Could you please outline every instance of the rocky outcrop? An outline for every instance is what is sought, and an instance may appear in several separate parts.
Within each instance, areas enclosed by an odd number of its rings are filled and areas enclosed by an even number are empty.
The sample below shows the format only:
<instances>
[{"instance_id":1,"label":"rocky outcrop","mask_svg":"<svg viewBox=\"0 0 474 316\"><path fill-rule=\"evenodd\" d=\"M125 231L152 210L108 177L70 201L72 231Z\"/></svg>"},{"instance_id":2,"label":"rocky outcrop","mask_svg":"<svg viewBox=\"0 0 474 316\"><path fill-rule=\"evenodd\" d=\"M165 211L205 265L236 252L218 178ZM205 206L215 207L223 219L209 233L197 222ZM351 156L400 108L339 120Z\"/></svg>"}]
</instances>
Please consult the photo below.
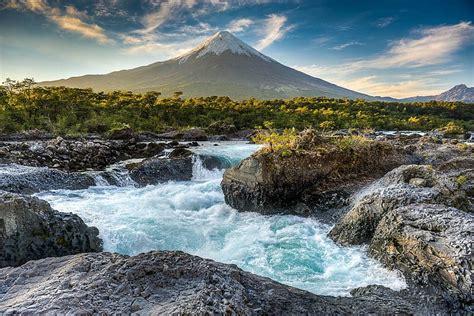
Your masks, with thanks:
<instances>
[{"instance_id":1,"label":"rocky outcrop","mask_svg":"<svg viewBox=\"0 0 474 316\"><path fill-rule=\"evenodd\" d=\"M460 306L467 309L472 308L473 298L472 251L474 244L474 216L471 192L467 190L466 184L473 180L469 161L456 159L439 166L438 170L426 165L412 165L402 166L392 171L357 195L351 209L334 227L329 234L332 239L343 245L350 245L368 243L369 253L380 260L389 267L403 271L406 277L417 284L435 289L449 300L453 306ZM458 180L460 172L466 178L462 183Z\"/></svg>"},{"instance_id":2,"label":"rocky outcrop","mask_svg":"<svg viewBox=\"0 0 474 316\"><path fill-rule=\"evenodd\" d=\"M435 297L429 297L404 291L399 293L379 286L374 286L353 290L354 297L334 297L320 296L281 284L270 279L245 272L233 265L219 263L180 252L147 252L134 257L108 253L93 253L32 261L20 267L0 269L0 313L46 314L127 314L136 313L145 315L152 314L168 315L175 314L276 315L395 314L415 314L450 313L445 304Z\"/></svg>"},{"instance_id":3,"label":"rocky outcrop","mask_svg":"<svg viewBox=\"0 0 474 316\"><path fill-rule=\"evenodd\" d=\"M77 215L57 212L50 207L48 203L37 198L2 192L0 196L0 267L20 265L28 261L42 258L97 251L102 251L102 243L98 236L98 230L94 227L88 227Z\"/></svg>"},{"instance_id":4,"label":"rocky outcrop","mask_svg":"<svg viewBox=\"0 0 474 316\"><path fill-rule=\"evenodd\" d=\"M0 163L9 164L14 163L22 165L50 167L67 171L100 170L113 163L123 160L133 158L142 158L151 157L160 153L165 149L166 145L157 143L138 143L134 138L122 140L82 139L65 139L58 137L52 140L44 141L7 143L0 144Z\"/></svg>"},{"instance_id":5,"label":"rocky outcrop","mask_svg":"<svg viewBox=\"0 0 474 316\"><path fill-rule=\"evenodd\" d=\"M70 172L65 172L60 170L43 167L31 167L12 164L10 165L0 165L0 190L16 193L30 194L48 190L67 189L72 190L85 189L96 184L92 176L84 173Z\"/></svg>"},{"instance_id":6,"label":"rocky outcrop","mask_svg":"<svg viewBox=\"0 0 474 316\"><path fill-rule=\"evenodd\" d=\"M421 203L453 205L467 210L471 208L465 191L460 188L454 180L435 170L430 165L404 165L389 172L382 178L357 194L352 208L335 226L330 233L331 238L341 244L346 245L362 244L370 241L378 224L386 213L398 207Z\"/></svg>"},{"instance_id":7,"label":"rocky outcrop","mask_svg":"<svg viewBox=\"0 0 474 316\"><path fill-rule=\"evenodd\" d=\"M187 181L192 179L192 171L193 167L192 154L189 150L178 148L171 152L168 157L154 157L143 161L137 164L126 165L130 172L130 176L139 186L153 185L171 180L176 181Z\"/></svg>"},{"instance_id":8,"label":"rocky outcrop","mask_svg":"<svg viewBox=\"0 0 474 316\"><path fill-rule=\"evenodd\" d=\"M307 216L313 214L314 206L318 204L318 212L324 211L326 201L331 197L335 199L327 208L332 208L336 205L342 206L349 195L369 180L381 175L395 167L410 161L411 157L402 150L384 142L369 142L357 148L343 148L335 146L322 147L317 150L297 152L288 156L272 154L261 151L242 161L239 165L226 171L222 183L226 201L229 205L241 211L255 211L266 214L289 212Z\"/></svg>"},{"instance_id":9,"label":"rocky outcrop","mask_svg":"<svg viewBox=\"0 0 474 316\"><path fill-rule=\"evenodd\" d=\"M412 204L394 209L386 214L379 223L370 242L369 253L389 267L401 270L417 283L428 284L438 289L455 304L459 304L468 306L474 303L473 269L474 229L474 215L445 205L421 204Z\"/></svg>"},{"instance_id":10,"label":"rocky outcrop","mask_svg":"<svg viewBox=\"0 0 474 316\"><path fill-rule=\"evenodd\" d=\"M207 134L203 129L197 128L190 128L192 129L184 130L175 130L160 134L156 135L161 139L172 140L195 141L204 141L208 140L208 138Z\"/></svg>"}]
</instances>

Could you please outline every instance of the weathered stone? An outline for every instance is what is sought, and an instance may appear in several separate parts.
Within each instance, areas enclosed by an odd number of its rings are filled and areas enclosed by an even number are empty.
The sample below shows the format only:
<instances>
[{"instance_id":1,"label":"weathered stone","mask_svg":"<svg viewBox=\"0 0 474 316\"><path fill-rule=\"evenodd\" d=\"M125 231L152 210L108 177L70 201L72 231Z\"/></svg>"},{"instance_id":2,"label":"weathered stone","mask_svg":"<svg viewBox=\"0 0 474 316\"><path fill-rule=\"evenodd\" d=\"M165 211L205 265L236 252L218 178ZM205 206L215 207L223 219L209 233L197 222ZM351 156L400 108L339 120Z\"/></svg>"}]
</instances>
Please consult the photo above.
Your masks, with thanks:
<instances>
[{"instance_id":1,"label":"weathered stone","mask_svg":"<svg viewBox=\"0 0 474 316\"><path fill-rule=\"evenodd\" d=\"M356 152L350 149L344 150L334 147L324 148L320 151L304 151L300 153L295 153L287 157L270 153L259 152L244 160L238 165L226 171L221 185L225 195L226 203L240 211L254 211L266 214L282 213L289 212L294 213L293 207L304 200L308 206L321 205L328 192L339 194L344 199L350 193L356 189L368 179L379 176L399 165L411 161L409 155L386 143L373 142L361 147L360 151ZM316 191L320 194L308 194L308 191ZM311 196L316 200L310 200Z\"/></svg>"},{"instance_id":2,"label":"weathered stone","mask_svg":"<svg viewBox=\"0 0 474 316\"><path fill-rule=\"evenodd\" d=\"M441 293L452 298L455 305L457 301L467 306L473 303L474 293L473 281L474 215L454 208L442 205L420 204L413 204L394 209L387 213L378 224L369 246L369 253L391 268L401 270L420 283L429 284L441 289Z\"/></svg>"},{"instance_id":3,"label":"weathered stone","mask_svg":"<svg viewBox=\"0 0 474 316\"><path fill-rule=\"evenodd\" d=\"M466 194L451 179L436 171L431 166L421 165L404 165L389 172L385 176L357 194L350 210L335 226L330 232L330 237L340 244L347 245L362 244L370 241L376 228L380 221L387 212L399 207L417 203L443 204L461 207L465 209L469 208Z\"/></svg>"},{"instance_id":4,"label":"weathered stone","mask_svg":"<svg viewBox=\"0 0 474 316\"><path fill-rule=\"evenodd\" d=\"M48 203L37 198L9 193L0 192L0 267L20 265L30 260L56 256L98 251L102 251L102 243L98 236L98 230L94 227L88 227L77 215L57 212L50 207Z\"/></svg>"},{"instance_id":5,"label":"weathered stone","mask_svg":"<svg viewBox=\"0 0 474 316\"><path fill-rule=\"evenodd\" d=\"M137 164L127 166L130 172L130 176L138 185L143 186L165 182L170 180L179 181L187 181L192 179L192 167L193 169L192 157L188 156L187 157L167 158L158 158L158 157L147 159Z\"/></svg>"},{"instance_id":6,"label":"weathered stone","mask_svg":"<svg viewBox=\"0 0 474 316\"><path fill-rule=\"evenodd\" d=\"M180 252L162 252L146 253L131 257L108 253L94 253L46 259L29 262L21 267L0 269L0 313L13 309L16 313L53 314L129 314L133 312L145 315L152 314L168 315L173 314L224 315L296 315L385 314L428 314L437 313L446 314L451 312L444 303L435 298L405 291L398 293L386 288L374 286L366 289L358 289L354 291L355 297L339 297L320 296L281 284L270 279L245 272L233 265L219 263Z\"/></svg>"}]
</instances>

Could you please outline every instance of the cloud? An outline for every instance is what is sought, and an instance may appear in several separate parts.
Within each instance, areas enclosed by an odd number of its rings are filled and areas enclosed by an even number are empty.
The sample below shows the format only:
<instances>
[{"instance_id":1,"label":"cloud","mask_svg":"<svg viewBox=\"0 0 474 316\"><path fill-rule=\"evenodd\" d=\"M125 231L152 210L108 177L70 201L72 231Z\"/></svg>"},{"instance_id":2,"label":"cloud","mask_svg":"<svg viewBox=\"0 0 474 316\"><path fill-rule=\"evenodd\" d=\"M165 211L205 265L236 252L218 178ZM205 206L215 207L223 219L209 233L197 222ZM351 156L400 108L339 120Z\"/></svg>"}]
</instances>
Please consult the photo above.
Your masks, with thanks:
<instances>
[{"instance_id":1,"label":"cloud","mask_svg":"<svg viewBox=\"0 0 474 316\"><path fill-rule=\"evenodd\" d=\"M89 24L82 22L79 18L71 16L63 15L53 15L48 18L57 24L61 28L65 30L81 34L83 36L89 38L94 39L101 43L108 43L112 41L104 34L104 30L96 24Z\"/></svg>"},{"instance_id":2,"label":"cloud","mask_svg":"<svg viewBox=\"0 0 474 316\"><path fill-rule=\"evenodd\" d=\"M463 22L453 25L447 25L429 28L420 29L415 32L417 38L405 38L391 43L387 52L370 60L360 62L360 67L381 68L390 68L406 66L407 67L417 67L444 63L449 61L453 54L466 44L471 43L474 38L474 28L470 22Z\"/></svg>"},{"instance_id":3,"label":"cloud","mask_svg":"<svg viewBox=\"0 0 474 316\"><path fill-rule=\"evenodd\" d=\"M60 9L49 5L46 0L9 0L1 9L12 9L30 11L43 15L62 29L79 34L85 37L97 40L100 43L108 43L113 41L107 37L103 28L95 24L90 24L83 21L82 19L88 19L87 14L78 10L72 6L66 6L65 12Z\"/></svg>"},{"instance_id":4,"label":"cloud","mask_svg":"<svg viewBox=\"0 0 474 316\"><path fill-rule=\"evenodd\" d=\"M237 19L230 22L227 28L228 31L232 33L238 33L243 31L254 23L254 21L250 19L246 18L241 18L243 19Z\"/></svg>"},{"instance_id":5,"label":"cloud","mask_svg":"<svg viewBox=\"0 0 474 316\"><path fill-rule=\"evenodd\" d=\"M388 26L394 22L396 18L394 17L384 17L376 20L373 24L375 26L379 28L384 28Z\"/></svg>"},{"instance_id":6,"label":"cloud","mask_svg":"<svg viewBox=\"0 0 474 316\"><path fill-rule=\"evenodd\" d=\"M377 76L367 76L351 80L341 80L334 82L337 84L353 90L369 94L375 96L390 96L396 98L402 98L416 96L437 95L443 91L438 86L433 87L433 82L429 80L424 79L408 80L404 81L388 82L381 81Z\"/></svg>"},{"instance_id":7,"label":"cloud","mask_svg":"<svg viewBox=\"0 0 474 316\"><path fill-rule=\"evenodd\" d=\"M197 2L194 0L166 0L164 1L152 2L153 6L159 7L158 9L144 16L141 21L144 26L145 27L141 29L134 32L138 33L149 33L155 30L169 20L175 18L178 9L185 8L191 9Z\"/></svg>"},{"instance_id":8,"label":"cloud","mask_svg":"<svg viewBox=\"0 0 474 316\"><path fill-rule=\"evenodd\" d=\"M289 31L294 27L292 26L285 26L286 20L287 22L287 17L283 15L271 14L265 20L265 26L263 32L263 38L256 43L255 46L258 50L262 50L270 45L274 42L282 38Z\"/></svg>"},{"instance_id":9,"label":"cloud","mask_svg":"<svg viewBox=\"0 0 474 316\"><path fill-rule=\"evenodd\" d=\"M346 48L351 46L355 46L364 45L363 43L356 41L351 41L346 43L345 43L332 47L333 50L342 50Z\"/></svg>"}]
</instances>

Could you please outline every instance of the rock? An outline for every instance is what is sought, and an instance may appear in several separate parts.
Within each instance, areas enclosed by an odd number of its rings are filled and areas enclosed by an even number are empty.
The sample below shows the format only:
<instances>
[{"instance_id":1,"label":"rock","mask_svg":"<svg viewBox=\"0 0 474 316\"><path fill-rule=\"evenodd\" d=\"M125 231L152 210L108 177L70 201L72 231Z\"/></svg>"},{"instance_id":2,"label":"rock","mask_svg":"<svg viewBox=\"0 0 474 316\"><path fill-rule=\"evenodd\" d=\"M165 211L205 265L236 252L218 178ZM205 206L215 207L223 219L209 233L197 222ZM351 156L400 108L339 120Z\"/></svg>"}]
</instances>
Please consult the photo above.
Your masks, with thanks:
<instances>
[{"instance_id":1,"label":"rock","mask_svg":"<svg viewBox=\"0 0 474 316\"><path fill-rule=\"evenodd\" d=\"M243 271L235 266L219 263L180 252L161 251L145 253L132 257L108 253L92 253L31 261L20 267L0 269L0 312L11 310L21 314L76 314L80 312L84 314L130 314L134 311L144 315L153 314L169 315L174 314L223 315L324 315L349 314L447 314L451 312L444 303L435 298L418 295L405 291L400 293L381 287L373 286L365 290L358 289L353 297L339 297L320 296L279 283L267 278Z\"/></svg>"},{"instance_id":2,"label":"rock","mask_svg":"<svg viewBox=\"0 0 474 316\"><path fill-rule=\"evenodd\" d=\"M102 243L98 235L98 230L94 227L88 227L77 215L57 212L50 207L48 203L37 198L9 193L0 192L0 267L13 266L18 266L30 260L74 254L85 252L102 251Z\"/></svg>"},{"instance_id":3,"label":"rock","mask_svg":"<svg viewBox=\"0 0 474 316\"><path fill-rule=\"evenodd\" d=\"M208 126L207 130L210 134L217 135L227 135L232 134L237 132L237 128L232 124L228 124L224 122L218 122L220 121L212 123Z\"/></svg>"},{"instance_id":4,"label":"rock","mask_svg":"<svg viewBox=\"0 0 474 316\"><path fill-rule=\"evenodd\" d=\"M454 205L469 210L469 204L465 191L459 188L453 180L434 170L431 166L423 165L405 165L397 168L388 173L382 178L357 194L352 208L334 227L329 234L332 239L343 245L351 245L369 243L380 221L386 213L398 207L422 203Z\"/></svg>"},{"instance_id":5,"label":"rock","mask_svg":"<svg viewBox=\"0 0 474 316\"><path fill-rule=\"evenodd\" d=\"M390 268L402 270L412 278L420 283L432 285L437 288L446 296L451 297L454 305L458 301L467 306L473 303L474 291L473 283L474 277L473 270L474 228L474 215L445 205L419 204L413 204L394 209L387 213L378 224L369 246L370 254L381 261Z\"/></svg>"},{"instance_id":6,"label":"rock","mask_svg":"<svg viewBox=\"0 0 474 316\"><path fill-rule=\"evenodd\" d=\"M177 148L170 152L171 153L167 156L170 158L184 158L192 156L193 154L192 152L184 148Z\"/></svg>"},{"instance_id":7,"label":"rock","mask_svg":"<svg viewBox=\"0 0 474 316\"><path fill-rule=\"evenodd\" d=\"M108 134L107 136L109 139L118 140L129 140L133 138L137 137L137 136L131 127L125 127L124 128L116 129L111 130Z\"/></svg>"},{"instance_id":8,"label":"rock","mask_svg":"<svg viewBox=\"0 0 474 316\"><path fill-rule=\"evenodd\" d=\"M53 138L52 134L48 132L36 129L32 130L29 130L17 133L9 134L0 134L0 141L26 141L41 140L45 140Z\"/></svg>"},{"instance_id":9,"label":"rock","mask_svg":"<svg viewBox=\"0 0 474 316\"><path fill-rule=\"evenodd\" d=\"M284 157L261 151L244 160L238 165L226 171L221 185L225 195L226 203L240 211L254 211L266 214L272 214L286 212L295 212L291 209L303 200L303 196L306 197L305 203L312 209L311 205L321 205L326 199L328 192L338 194L344 199L350 192L374 177L380 176L389 170L410 160L410 156L402 151L386 143L376 142L371 142L358 149L343 149L328 146L319 150L304 151ZM315 191L319 194L308 194L309 191ZM314 215L314 211L305 215ZM309 200L312 196L316 200Z\"/></svg>"},{"instance_id":10,"label":"rock","mask_svg":"<svg viewBox=\"0 0 474 316\"><path fill-rule=\"evenodd\" d=\"M191 156L177 156L179 157L163 158L156 157L147 159L137 164L127 166L130 172L130 176L138 185L143 186L156 184L172 180L175 181L187 181L192 179L192 173L193 165ZM184 155L186 153L180 153Z\"/></svg>"},{"instance_id":11,"label":"rock","mask_svg":"<svg viewBox=\"0 0 474 316\"><path fill-rule=\"evenodd\" d=\"M17 193L31 194L46 190L67 189L72 190L85 189L96 184L92 176L82 173L72 172L70 173L54 169L42 167L31 167L12 164L13 165L0 165L0 190Z\"/></svg>"},{"instance_id":12,"label":"rock","mask_svg":"<svg viewBox=\"0 0 474 316\"><path fill-rule=\"evenodd\" d=\"M181 131L176 130L156 135L161 139L175 140L194 141L204 141L208 140L207 134L206 133L203 129L197 128L192 128L187 130Z\"/></svg>"}]
</instances>

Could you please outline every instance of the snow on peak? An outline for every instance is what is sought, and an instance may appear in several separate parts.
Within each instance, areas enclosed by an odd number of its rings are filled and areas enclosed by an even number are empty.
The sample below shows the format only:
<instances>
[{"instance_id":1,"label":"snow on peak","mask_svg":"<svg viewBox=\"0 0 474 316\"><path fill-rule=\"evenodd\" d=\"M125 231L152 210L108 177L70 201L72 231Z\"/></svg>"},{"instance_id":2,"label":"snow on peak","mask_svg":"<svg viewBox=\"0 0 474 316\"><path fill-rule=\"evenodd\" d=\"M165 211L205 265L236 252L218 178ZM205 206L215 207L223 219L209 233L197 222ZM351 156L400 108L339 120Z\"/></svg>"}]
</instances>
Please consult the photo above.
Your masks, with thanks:
<instances>
[{"instance_id":1,"label":"snow on peak","mask_svg":"<svg viewBox=\"0 0 474 316\"><path fill-rule=\"evenodd\" d=\"M241 55L252 56L256 56L261 58L268 62L272 62L272 59L262 54L233 35L227 31L221 31L207 39L202 43L194 49L188 53L178 58L180 63L186 62L191 56L195 56L195 58L200 58L208 54L219 55L226 51L229 51L234 54Z\"/></svg>"}]
</instances>

